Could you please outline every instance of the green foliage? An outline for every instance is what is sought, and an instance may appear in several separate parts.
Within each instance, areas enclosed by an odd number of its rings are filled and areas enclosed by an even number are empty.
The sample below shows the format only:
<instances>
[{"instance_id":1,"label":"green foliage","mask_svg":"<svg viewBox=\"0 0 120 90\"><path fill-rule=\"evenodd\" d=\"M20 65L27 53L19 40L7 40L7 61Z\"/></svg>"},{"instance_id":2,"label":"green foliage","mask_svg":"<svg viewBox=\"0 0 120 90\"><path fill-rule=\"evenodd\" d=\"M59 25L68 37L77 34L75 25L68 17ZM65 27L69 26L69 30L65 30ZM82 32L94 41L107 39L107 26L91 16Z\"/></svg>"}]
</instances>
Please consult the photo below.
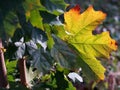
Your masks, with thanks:
<instances>
[{"instance_id":1,"label":"green foliage","mask_svg":"<svg viewBox=\"0 0 120 90\"><path fill-rule=\"evenodd\" d=\"M8 80L11 88L10 89L14 90L18 89L16 90L22 90L20 89L25 90L29 90L27 88L23 86L15 80L16 78L15 79L16 71L17 60L13 61L9 61L11 62L7 61L6 63L7 71Z\"/></svg>"},{"instance_id":2,"label":"green foliage","mask_svg":"<svg viewBox=\"0 0 120 90\"><path fill-rule=\"evenodd\" d=\"M7 69L8 79L8 80L12 82L13 81L14 83L15 79L14 74L15 74L15 70L17 62L18 61L13 61L9 62L6 62Z\"/></svg>"},{"instance_id":3,"label":"green foliage","mask_svg":"<svg viewBox=\"0 0 120 90\"><path fill-rule=\"evenodd\" d=\"M75 87L73 87L72 83L67 79L66 74L66 73L70 72L64 68L63 68L57 64L56 66L55 64L56 68L55 67L56 71L54 72L52 72L48 75L43 76L41 79L42 79L40 84L42 84L40 85L44 88L50 88L50 90L76 90Z\"/></svg>"},{"instance_id":4,"label":"green foliage","mask_svg":"<svg viewBox=\"0 0 120 90\"><path fill-rule=\"evenodd\" d=\"M79 49L75 47L79 47L81 45L75 45L73 38L73 36L71 40L66 37L66 34L64 24L63 26L64 19L63 15L68 4L65 3L64 0L13 0L12 2L8 0L4 0L6 1L1 1L0 6L0 37L4 39L3 40L7 41L5 56L6 60L6 64L8 72L8 79L12 90L20 90L18 89L25 90L29 89L23 86L18 82L14 80L16 80L16 78L20 79L19 77L19 73L20 72L14 72L19 69L17 69L17 60L26 57L27 77L28 85L34 90L46 90L47 87L51 90L76 90L76 89L73 85L73 83L69 80L67 76L70 72L70 71L74 72L78 72L78 68L82 67L83 73L86 74L87 78L90 79L95 79L99 77L96 75L102 72L91 72L93 68L94 69L98 71L100 68L104 69L100 63L100 62L95 60L97 59L93 57L91 58L92 55L86 55L92 51L94 55L92 56L95 56L96 52L102 52L96 48L98 47L90 49L87 53L87 50L89 47L83 47ZM78 53L81 49L85 54ZM82 37L87 37L88 40L88 36L84 35L81 34ZM91 61L96 63L98 68L97 69L95 65ZM13 75L14 74L18 75L18 78ZM91 39L89 42L89 39L87 43L91 43ZM8 3L8 7L6 7L6 3ZM74 30L77 32L78 28ZM78 40L82 42L82 39ZM90 46L90 47L94 47L95 46ZM68 39L68 41L66 40L64 39ZM100 38L99 36L96 37ZM107 54L108 55L109 51Z\"/></svg>"}]
</instances>

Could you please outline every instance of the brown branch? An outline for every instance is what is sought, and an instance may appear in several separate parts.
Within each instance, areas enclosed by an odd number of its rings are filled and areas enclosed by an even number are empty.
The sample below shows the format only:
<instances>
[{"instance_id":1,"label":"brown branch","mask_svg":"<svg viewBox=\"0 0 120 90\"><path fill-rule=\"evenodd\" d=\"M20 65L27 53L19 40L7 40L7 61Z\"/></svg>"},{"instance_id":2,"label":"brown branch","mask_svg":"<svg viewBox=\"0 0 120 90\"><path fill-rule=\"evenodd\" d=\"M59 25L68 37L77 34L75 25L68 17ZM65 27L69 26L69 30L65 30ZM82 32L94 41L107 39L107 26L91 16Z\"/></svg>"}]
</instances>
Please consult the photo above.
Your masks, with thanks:
<instances>
[{"instance_id":1,"label":"brown branch","mask_svg":"<svg viewBox=\"0 0 120 90\"><path fill-rule=\"evenodd\" d=\"M9 84L7 78L7 72L4 59L3 48L1 38L0 40L0 88L4 88L9 89Z\"/></svg>"},{"instance_id":2,"label":"brown branch","mask_svg":"<svg viewBox=\"0 0 120 90\"><path fill-rule=\"evenodd\" d=\"M26 74L26 62L25 58L21 58L23 59L19 59L18 63L18 67L20 72L20 76L21 84L25 86L26 87L28 87L27 79Z\"/></svg>"}]
</instances>

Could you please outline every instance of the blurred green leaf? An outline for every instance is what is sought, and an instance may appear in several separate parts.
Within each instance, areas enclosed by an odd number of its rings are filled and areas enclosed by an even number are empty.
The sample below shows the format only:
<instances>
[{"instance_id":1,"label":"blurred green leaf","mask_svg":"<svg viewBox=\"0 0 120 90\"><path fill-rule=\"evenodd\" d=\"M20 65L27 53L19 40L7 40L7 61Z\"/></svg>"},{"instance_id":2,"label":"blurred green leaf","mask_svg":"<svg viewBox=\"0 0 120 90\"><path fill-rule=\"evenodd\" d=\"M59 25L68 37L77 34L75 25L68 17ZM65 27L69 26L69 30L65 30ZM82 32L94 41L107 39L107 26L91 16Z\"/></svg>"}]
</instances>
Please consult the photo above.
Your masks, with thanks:
<instances>
[{"instance_id":1,"label":"blurred green leaf","mask_svg":"<svg viewBox=\"0 0 120 90\"><path fill-rule=\"evenodd\" d=\"M42 78L41 82L38 87L49 88L51 90L76 90L72 83L67 79L66 74L65 76L64 68L62 67L58 64L56 64L55 67L55 72L52 72L51 70L50 74L48 74L42 77L41 80Z\"/></svg>"},{"instance_id":2,"label":"blurred green leaf","mask_svg":"<svg viewBox=\"0 0 120 90\"><path fill-rule=\"evenodd\" d=\"M55 44L54 39L53 41L51 30L51 26L47 24L44 24L44 28L46 32L48 38L47 43L47 47L50 49L52 49L54 44Z\"/></svg>"},{"instance_id":3,"label":"blurred green leaf","mask_svg":"<svg viewBox=\"0 0 120 90\"><path fill-rule=\"evenodd\" d=\"M17 60L13 61L8 61L6 62L7 72L7 77L10 85L10 89L13 90L30 90L28 89L19 83L15 81L16 78L15 77L16 71L15 73L16 70ZM4 88L3 90L5 90Z\"/></svg>"},{"instance_id":4,"label":"blurred green leaf","mask_svg":"<svg viewBox=\"0 0 120 90\"><path fill-rule=\"evenodd\" d=\"M10 84L10 90L30 90L28 88L24 86L17 82L9 82Z\"/></svg>"},{"instance_id":5,"label":"blurred green leaf","mask_svg":"<svg viewBox=\"0 0 120 90\"><path fill-rule=\"evenodd\" d=\"M16 69L17 61L17 60L13 61L8 62L10 61L6 62L7 70L8 80L12 82L15 82L15 78L14 74Z\"/></svg>"},{"instance_id":6,"label":"blurred green leaf","mask_svg":"<svg viewBox=\"0 0 120 90\"><path fill-rule=\"evenodd\" d=\"M52 0L40 0L42 5L46 7L49 11L56 15L59 15L64 12L65 9L67 5L64 1L65 0L56 0L58 1Z\"/></svg>"},{"instance_id":7,"label":"blurred green leaf","mask_svg":"<svg viewBox=\"0 0 120 90\"><path fill-rule=\"evenodd\" d=\"M32 10L30 13L30 21L33 26L39 28L43 30L43 29L42 16L41 18L40 14L38 10Z\"/></svg>"},{"instance_id":8,"label":"blurred green leaf","mask_svg":"<svg viewBox=\"0 0 120 90\"><path fill-rule=\"evenodd\" d=\"M18 24L18 19L15 13L13 12L9 12L6 16L3 22L4 26L4 29L9 36L13 36L14 32L18 26L19 22Z\"/></svg>"},{"instance_id":9,"label":"blurred green leaf","mask_svg":"<svg viewBox=\"0 0 120 90\"><path fill-rule=\"evenodd\" d=\"M17 17L14 12L10 12L3 18L2 14L4 13L2 12L0 12L0 19L1 17L0 22L0 37L6 38L9 37L13 36L14 32L19 25Z\"/></svg>"},{"instance_id":10,"label":"blurred green leaf","mask_svg":"<svg viewBox=\"0 0 120 90\"><path fill-rule=\"evenodd\" d=\"M61 38L66 36L65 30L63 25L54 25L53 27L52 25L52 30L56 36L57 35L58 37L62 37L60 38L64 39L66 38Z\"/></svg>"}]
</instances>

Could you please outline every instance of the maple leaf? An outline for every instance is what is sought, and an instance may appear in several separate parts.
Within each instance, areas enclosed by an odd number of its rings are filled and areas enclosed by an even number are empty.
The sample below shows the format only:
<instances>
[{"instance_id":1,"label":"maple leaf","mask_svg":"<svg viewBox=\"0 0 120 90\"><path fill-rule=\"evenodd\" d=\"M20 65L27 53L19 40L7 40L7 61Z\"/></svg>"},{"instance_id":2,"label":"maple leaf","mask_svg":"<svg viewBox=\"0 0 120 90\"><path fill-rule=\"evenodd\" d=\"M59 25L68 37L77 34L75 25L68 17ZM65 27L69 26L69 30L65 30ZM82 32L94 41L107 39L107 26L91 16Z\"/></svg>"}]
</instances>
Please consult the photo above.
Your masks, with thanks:
<instances>
[{"instance_id":1,"label":"maple leaf","mask_svg":"<svg viewBox=\"0 0 120 90\"><path fill-rule=\"evenodd\" d=\"M67 12L64 15L65 22L64 26L65 32L61 38L66 41L70 44L75 48L76 48L79 53L80 58L80 61L79 61L82 68L85 73L89 75L87 76L91 78L95 77L96 80L102 80L104 79L104 75L105 69L101 64L99 60L97 60L97 58L106 57L104 58L109 58L109 54L112 53L110 52L117 49L117 45L115 40L110 37L109 32L102 32L101 34L93 35L92 32L99 24L101 24L106 17L106 14L101 11L95 11L92 6L89 6L89 8L81 14L80 13L80 9L78 5L75 6L75 7L71 9ZM58 33L59 35L59 30ZM91 71L88 71L89 70Z\"/></svg>"}]
</instances>

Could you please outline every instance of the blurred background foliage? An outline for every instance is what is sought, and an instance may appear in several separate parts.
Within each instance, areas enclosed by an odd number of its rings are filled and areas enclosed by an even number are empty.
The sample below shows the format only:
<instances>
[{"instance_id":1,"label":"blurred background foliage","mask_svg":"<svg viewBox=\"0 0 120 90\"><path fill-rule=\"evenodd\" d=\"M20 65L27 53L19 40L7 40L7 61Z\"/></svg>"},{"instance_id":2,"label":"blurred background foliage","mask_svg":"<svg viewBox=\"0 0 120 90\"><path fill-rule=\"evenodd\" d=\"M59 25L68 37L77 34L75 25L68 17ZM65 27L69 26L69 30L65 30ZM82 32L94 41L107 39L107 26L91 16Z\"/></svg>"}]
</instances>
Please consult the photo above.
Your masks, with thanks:
<instances>
[{"instance_id":1,"label":"blurred background foliage","mask_svg":"<svg viewBox=\"0 0 120 90\"><path fill-rule=\"evenodd\" d=\"M38 69L38 71L46 73L47 72L52 68L53 70L53 63L57 61L58 63L66 68L68 68L73 70L77 66L73 66L73 63L75 63L75 56L77 55L73 54L73 51L68 47L67 47L66 43L60 40L60 39L53 35L52 37L51 33L54 33L50 31L53 30L58 26L55 25L61 25L61 21L65 21L63 19L63 14L65 10L66 12L65 8L69 5L65 4L67 3L71 5L66 9L69 9L77 4L79 4L81 8L81 12L83 12L88 6L93 5L96 10L100 10L106 13L107 17L103 24L101 26L97 27L94 33L100 33L103 31L110 31L111 33L112 38L116 39L119 47L120 41L120 1L118 0L64 0L51 0L5 0L0 2L0 38L2 38L5 47L7 48L7 52L5 53L6 63L8 70L8 78L11 85L12 90L20 90L18 89L26 90L26 88L21 86L20 84L15 82L19 82L19 73L16 65L17 65L16 59L22 58L22 57L27 55L29 60L26 64L28 67L28 75L30 83L31 84L36 86L32 88L35 90L39 89L40 90L46 90L42 87L49 87L55 90L59 90L55 86L58 85L59 87L59 83L57 85L55 79L56 80L60 80L56 77L56 74L60 74L63 80L64 81L68 83L68 89L64 89L67 90L71 90L69 88L75 89L67 79L62 76L70 71L69 70L64 72L60 70L53 74L52 73L46 77L45 78L41 84L37 82L41 80L32 74L34 72L37 76L37 72L32 69ZM78 90L89 90L90 87L92 87L96 90L119 90L120 88L120 50L119 48L117 52L113 52L109 60L109 61L104 60L102 61L107 70L105 74L106 76L106 80L96 84L92 81L88 83L87 82L81 83L75 83L74 86L76 86ZM46 48L46 42L48 45L47 50L45 55L44 51ZM44 83L51 75L50 81L48 81L46 85L46 83ZM60 21L56 19L56 18L59 14L60 16ZM54 44L55 44L54 48L50 51ZM31 61L33 66L30 69L31 63ZM51 27L54 23L54 27L52 29ZM68 60L72 58L72 59L69 63ZM46 35L44 31L48 33ZM63 28L62 26L58 28ZM63 88L59 89L63 90ZM65 57L68 56L70 57ZM11 61L13 62L8 62ZM59 69L61 68L56 68Z\"/></svg>"}]
</instances>

